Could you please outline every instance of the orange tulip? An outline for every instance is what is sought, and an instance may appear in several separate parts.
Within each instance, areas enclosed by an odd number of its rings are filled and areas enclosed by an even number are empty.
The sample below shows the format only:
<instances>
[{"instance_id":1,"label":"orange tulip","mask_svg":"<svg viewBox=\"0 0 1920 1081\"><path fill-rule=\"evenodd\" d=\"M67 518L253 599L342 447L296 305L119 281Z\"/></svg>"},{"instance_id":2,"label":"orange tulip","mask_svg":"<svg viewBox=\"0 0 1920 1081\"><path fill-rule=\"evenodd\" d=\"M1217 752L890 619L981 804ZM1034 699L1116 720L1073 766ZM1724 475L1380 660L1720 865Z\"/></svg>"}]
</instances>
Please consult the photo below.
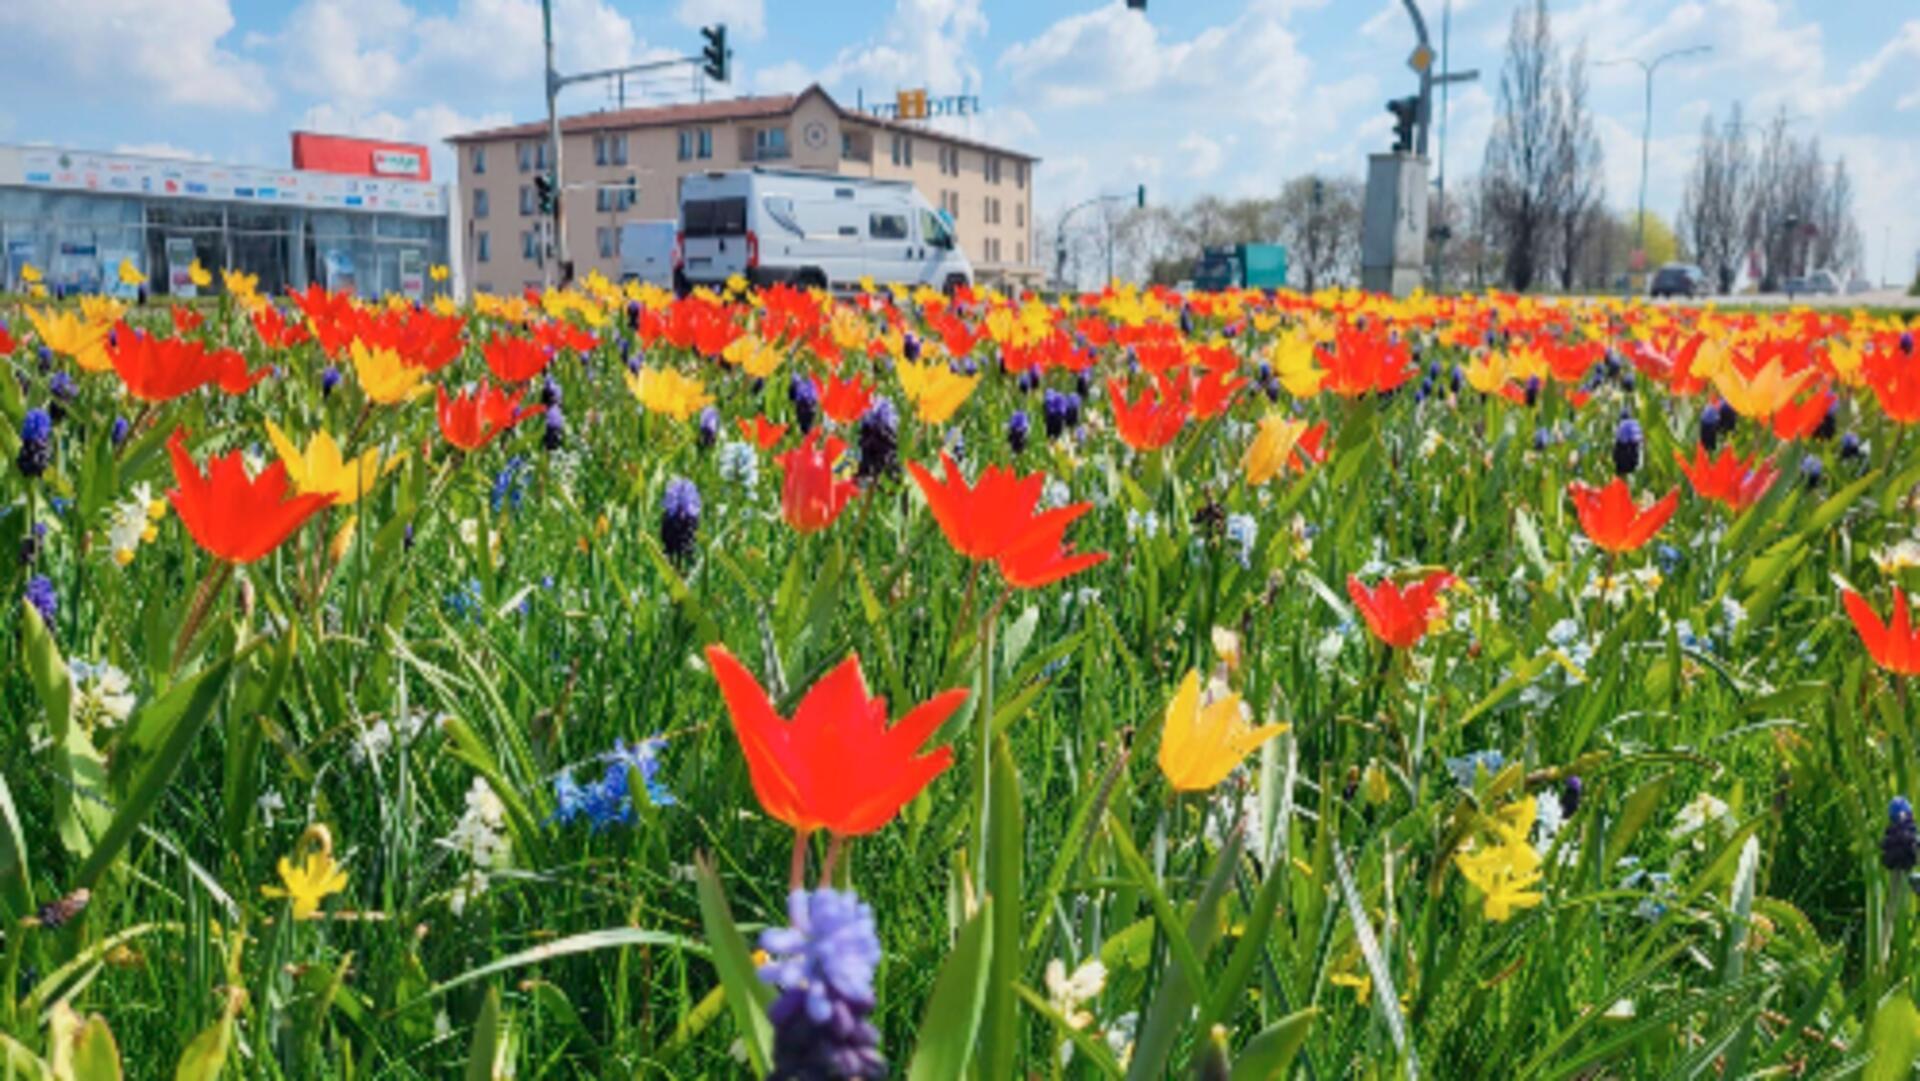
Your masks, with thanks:
<instances>
[{"instance_id":1,"label":"orange tulip","mask_svg":"<svg viewBox=\"0 0 1920 1081\"><path fill-rule=\"evenodd\" d=\"M212 383L232 396L244 393L266 375L267 368L248 373L244 357L232 348L210 352L202 341L155 337L120 324L113 329L107 350L111 362L131 396L145 403L167 402Z\"/></svg>"},{"instance_id":2,"label":"orange tulip","mask_svg":"<svg viewBox=\"0 0 1920 1081\"><path fill-rule=\"evenodd\" d=\"M1777 476L1777 471L1757 456L1751 459L1740 459L1731 448L1724 448L1716 457L1710 458L1703 448L1696 446L1693 459L1689 461L1676 450L1674 458L1691 483L1696 495L1718 502L1735 511L1744 509L1759 499L1769 488Z\"/></svg>"},{"instance_id":3,"label":"orange tulip","mask_svg":"<svg viewBox=\"0 0 1920 1081\"><path fill-rule=\"evenodd\" d=\"M909 463L908 469L927 500L929 508L954 550L972 560L996 562L1009 582L1019 588L1037 588L1102 562L1104 554L1072 554L1064 544L1064 529L1092 508L1087 502L1035 513L1045 478L1040 472L1021 478L1003 466L984 469L975 485L969 486L950 456L942 454L945 478L939 481L919 463Z\"/></svg>"},{"instance_id":4,"label":"orange tulip","mask_svg":"<svg viewBox=\"0 0 1920 1081\"><path fill-rule=\"evenodd\" d=\"M471 392L450 399L444 387L437 388L437 420L440 431L449 443L461 449L470 451L478 449L532 413L519 411L518 406L524 392L516 392L510 396L500 388L484 385Z\"/></svg>"},{"instance_id":5,"label":"orange tulip","mask_svg":"<svg viewBox=\"0 0 1920 1081\"><path fill-rule=\"evenodd\" d=\"M285 464L278 460L249 479L239 450L209 460L205 476L187 452L185 429L176 429L167 443L177 485L168 496L182 523L200 546L215 557L237 564L250 563L270 553L311 517L335 500L332 494L292 495Z\"/></svg>"},{"instance_id":6,"label":"orange tulip","mask_svg":"<svg viewBox=\"0 0 1920 1081\"><path fill-rule=\"evenodd\" d=\"M1160 376L1158 389L1144 391L1137 400L1129 401L1124 394L1124 381L1117 379L1110 380L1108 384L1116 428L1123 441L1136 450L1143 451L1159 449L1173 442L1187 421L1189 403L1177 393L1177 385Z\"/></svg>"},{"instance_id":7,"label":"orange tulip","mask_svg":"<svg viewBox=\"0 0 1920 1081\"><path fill-rule=\"evenodd\" d=\"M496 378L506 384L520 383L540 375L550 363L553 354L547 347L531 340L510 335L501 335L490 340L484 345L483 356L487 366Z\"/></svg>"},{"instance_id":8,"label":"orange tulip","mask_svg":"<svg viewBox=\"0 0 1920 1081\"><path fill-rule=\"evenodd\" d=\"M835 468L846 447L839 438L827 437L824 448L817 446L821 433L817 430L808 435L801 445L775 458L784 475L782 490L782 514L790 526L802 533L817 532L830 526L860 489L855 481L835 477Z\"/></svg>"},{"instance_id":9,"label":"orange tulip","mask_svg":"<svg viewBox=\"0 0 1920 1081\"><path fill-rule=\"evenodd\" d=\"M1428 631L1440 611L1439 593L1454 582L1454 576L1447 571L1437 571L1403 589L1389 580L1382 580L1369 590L1357 576L1350 576L1347 585L1349 595L1373 634L1392 649L1411 649Z\"/></svg>"},{"instance_id":10,"label":"orange tulip","mask_svg":"<svg viewBox=\"0 0 1920 1081\"><path fill-rule=\"evenodd\" d=\"M1920 637L1912 626L1908 601L1904 591L1896 586L1894 593L1894 605L1890 622L1882 623L1874 609L1861 595L1851 591L1843 592L1843 602L1858 634L1873 660L1884 669L1903 675L1920 675Z\"/></svg>"},{"instance_id":11,"label":"orange tulip","mask_svg":"<svg viewBox=\"0 0 1920 1081\"><path fill-rule=\"evenodd\" d=\"M1597 546L1612 553L1635 551L1649 541L1669 520L1677 507L1679 492L1678 487L1644 510L1636 505L1624 478L1617 477L1604 488L1594 488L1577 481L1570 483L1568 491L1575 504L1582 531Z\"/></svg>"},{"instance_id":12,"label":"orange tulip","mask_svg":"<svg viewBox=\"0 0 1920 1081\"><path fill-rule=\"evenodd\" d=\"M715 643L705 651L747 761L751 783L766 813L804 834L820 828L849 837L879 830L953 761L952 748L943 746L921 754L924 745L970 693L960 688L935 695L889 728L885 699L869 697L857 655L852 655L808 690L791 719L782 718L754 677L724 646Z\"/></svg>"}]
</instances>

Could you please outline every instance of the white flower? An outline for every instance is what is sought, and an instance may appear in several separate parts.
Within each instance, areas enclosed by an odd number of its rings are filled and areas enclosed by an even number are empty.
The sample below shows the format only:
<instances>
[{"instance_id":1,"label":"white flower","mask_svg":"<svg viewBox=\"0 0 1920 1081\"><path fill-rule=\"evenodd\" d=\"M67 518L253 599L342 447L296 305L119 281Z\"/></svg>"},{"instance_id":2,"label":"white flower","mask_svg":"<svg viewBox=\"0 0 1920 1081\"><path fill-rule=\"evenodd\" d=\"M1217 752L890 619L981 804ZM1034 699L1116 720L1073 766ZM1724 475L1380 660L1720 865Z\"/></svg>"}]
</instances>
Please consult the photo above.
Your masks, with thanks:
<instances>
[{"instance_id":1,"label":"white flower","mask_svg":"<svg viewBox=\"0 0 1920 1081\"><path fill-rule=\"evenodd\" d=\"M722 479L734 483L751 495L757 483L759 474L759 457L753 445L744 441L730 440L720 446L717 456L718 469Z\"/></svg>"},{"instance_id":2,"label":"white flower","mask_svg":"<svg viewBox=\"0 0 1920 1081\"><path fill-rule=\"evenodd\" d=\"M1083 963L1069 976L1062 960L1051 959L1045 969L1045 984L1048 990L1050 1005L1065 1018L1068 1025L1075 1029L1085 1028L1094 1021L1091 1013L1080 1008L1083 1004L1098 996L1104 988L1107 972L1103 963L1096 958Z\"/></svg>"},{"instance_id":3,"label":"white flower","mask_svg":"<svg viewBox=\"0 0 1920 1081\"><path fill-rule=\"evenodd\" d=\"M108 663L91 664L76 660L69 665L76 693L73 705L75 718L88 730L98 727L112 728L127 719L138 702L131 690L131 679L125 672Z\"/></svg>"},{"instance_id":4,"label":"white flower","mask_svg":"<svg viewBox=\"0 0 1920 1081\"><path fill-rule=\"evenodd\" d=\"M490 869L506 866L510 860L511 844L505 833L505 807L485 778L476 775L466 793L466 809L445 842L448 846L465 855L479 868Z\"/></svg>"},{"instance_id":5,"label":"white flower","mask_svg":"<svg viewBox=\"0 0 1920 1081\"><path fill-rule=\"evenodd\" d=\"M1727 803L1703 791L1681 809L1676 816L1674 825L1669 832L1670 839L1679 840L1698 832L1709 824L1723 824L1729 819L1730 809Z\"/></svg>"},{"instance_id":6,"label":"white flower","mask_svg":"<svg viewBox=\"0 0 1920 1081\"><path fill-rule=\"evenodd\" d=\"M1042 509L1056 509L1068 505L1072 500L1072 492L1068 485L1057 479L1049 477L1043 487L1041 495Z\"/></svg>"}]
</instances>

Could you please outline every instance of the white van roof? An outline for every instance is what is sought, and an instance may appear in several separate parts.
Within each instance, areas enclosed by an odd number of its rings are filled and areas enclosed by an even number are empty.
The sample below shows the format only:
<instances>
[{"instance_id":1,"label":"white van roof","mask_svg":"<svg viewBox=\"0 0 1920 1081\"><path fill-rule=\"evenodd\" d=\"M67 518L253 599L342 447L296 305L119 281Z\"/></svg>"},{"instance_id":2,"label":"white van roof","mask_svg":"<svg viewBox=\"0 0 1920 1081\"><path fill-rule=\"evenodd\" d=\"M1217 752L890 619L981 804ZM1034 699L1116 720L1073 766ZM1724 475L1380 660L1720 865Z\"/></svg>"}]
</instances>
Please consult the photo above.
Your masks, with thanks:
<instances>
[{"instance_id":1,"label":"white van roof","mask_svg":"<svg viewBox=\"0 0 1920 1081\"><path fill-rule=\"evenodd\" d=\"M687 179L703 179L716 181L749 175L804 180L843 186L875 187L893 189L910 189L913 185L909 180L865 177L811 170L771 168L763 166L756 166L749 169L718 171L689 174Z\"/></svg>"}]
</instances>

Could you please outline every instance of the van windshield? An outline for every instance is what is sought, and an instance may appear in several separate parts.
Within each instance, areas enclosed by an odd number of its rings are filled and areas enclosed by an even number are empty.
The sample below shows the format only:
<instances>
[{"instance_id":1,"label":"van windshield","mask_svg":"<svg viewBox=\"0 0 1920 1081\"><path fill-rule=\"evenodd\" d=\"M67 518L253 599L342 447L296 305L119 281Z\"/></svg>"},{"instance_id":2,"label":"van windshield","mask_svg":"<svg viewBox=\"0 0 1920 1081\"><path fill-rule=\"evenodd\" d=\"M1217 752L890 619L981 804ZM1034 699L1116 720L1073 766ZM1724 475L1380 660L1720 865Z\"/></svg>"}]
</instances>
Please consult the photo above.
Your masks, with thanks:
<instances>
[{"instance_id":1,"label":"van windshield","mask_svg":"<svg viewBox=\"0 0 1920 1081\"><path fill-rule=\"evenodd\" d=\"M683 232L688 237L743 236L747 230L747 202L744 196L712 199L689 199L682 203Z\"/></svg>"}]
</instances>

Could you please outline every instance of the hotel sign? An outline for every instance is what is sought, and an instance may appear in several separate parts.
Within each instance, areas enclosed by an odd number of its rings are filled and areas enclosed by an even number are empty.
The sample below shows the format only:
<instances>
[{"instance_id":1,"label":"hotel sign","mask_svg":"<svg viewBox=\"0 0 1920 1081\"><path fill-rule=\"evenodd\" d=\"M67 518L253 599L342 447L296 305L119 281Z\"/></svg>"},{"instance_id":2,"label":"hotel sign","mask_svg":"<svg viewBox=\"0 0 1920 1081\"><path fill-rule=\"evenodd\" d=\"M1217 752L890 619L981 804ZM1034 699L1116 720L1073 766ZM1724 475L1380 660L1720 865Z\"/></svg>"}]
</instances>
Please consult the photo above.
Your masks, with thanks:
<instances>
[{"instance_id":1,"label":"hotel sign","mask_svg":"<svg viewBox=\"0 0 1920 1081\"><path fill-rule=\"evenodd\" d=\"M983 110L977 95L951 95L940 97L930 97L924 88L899 91L892 103L879 103L868 107L869 114L880 118L904 121L977 115Z\"/></svg>"}]
</instances>

